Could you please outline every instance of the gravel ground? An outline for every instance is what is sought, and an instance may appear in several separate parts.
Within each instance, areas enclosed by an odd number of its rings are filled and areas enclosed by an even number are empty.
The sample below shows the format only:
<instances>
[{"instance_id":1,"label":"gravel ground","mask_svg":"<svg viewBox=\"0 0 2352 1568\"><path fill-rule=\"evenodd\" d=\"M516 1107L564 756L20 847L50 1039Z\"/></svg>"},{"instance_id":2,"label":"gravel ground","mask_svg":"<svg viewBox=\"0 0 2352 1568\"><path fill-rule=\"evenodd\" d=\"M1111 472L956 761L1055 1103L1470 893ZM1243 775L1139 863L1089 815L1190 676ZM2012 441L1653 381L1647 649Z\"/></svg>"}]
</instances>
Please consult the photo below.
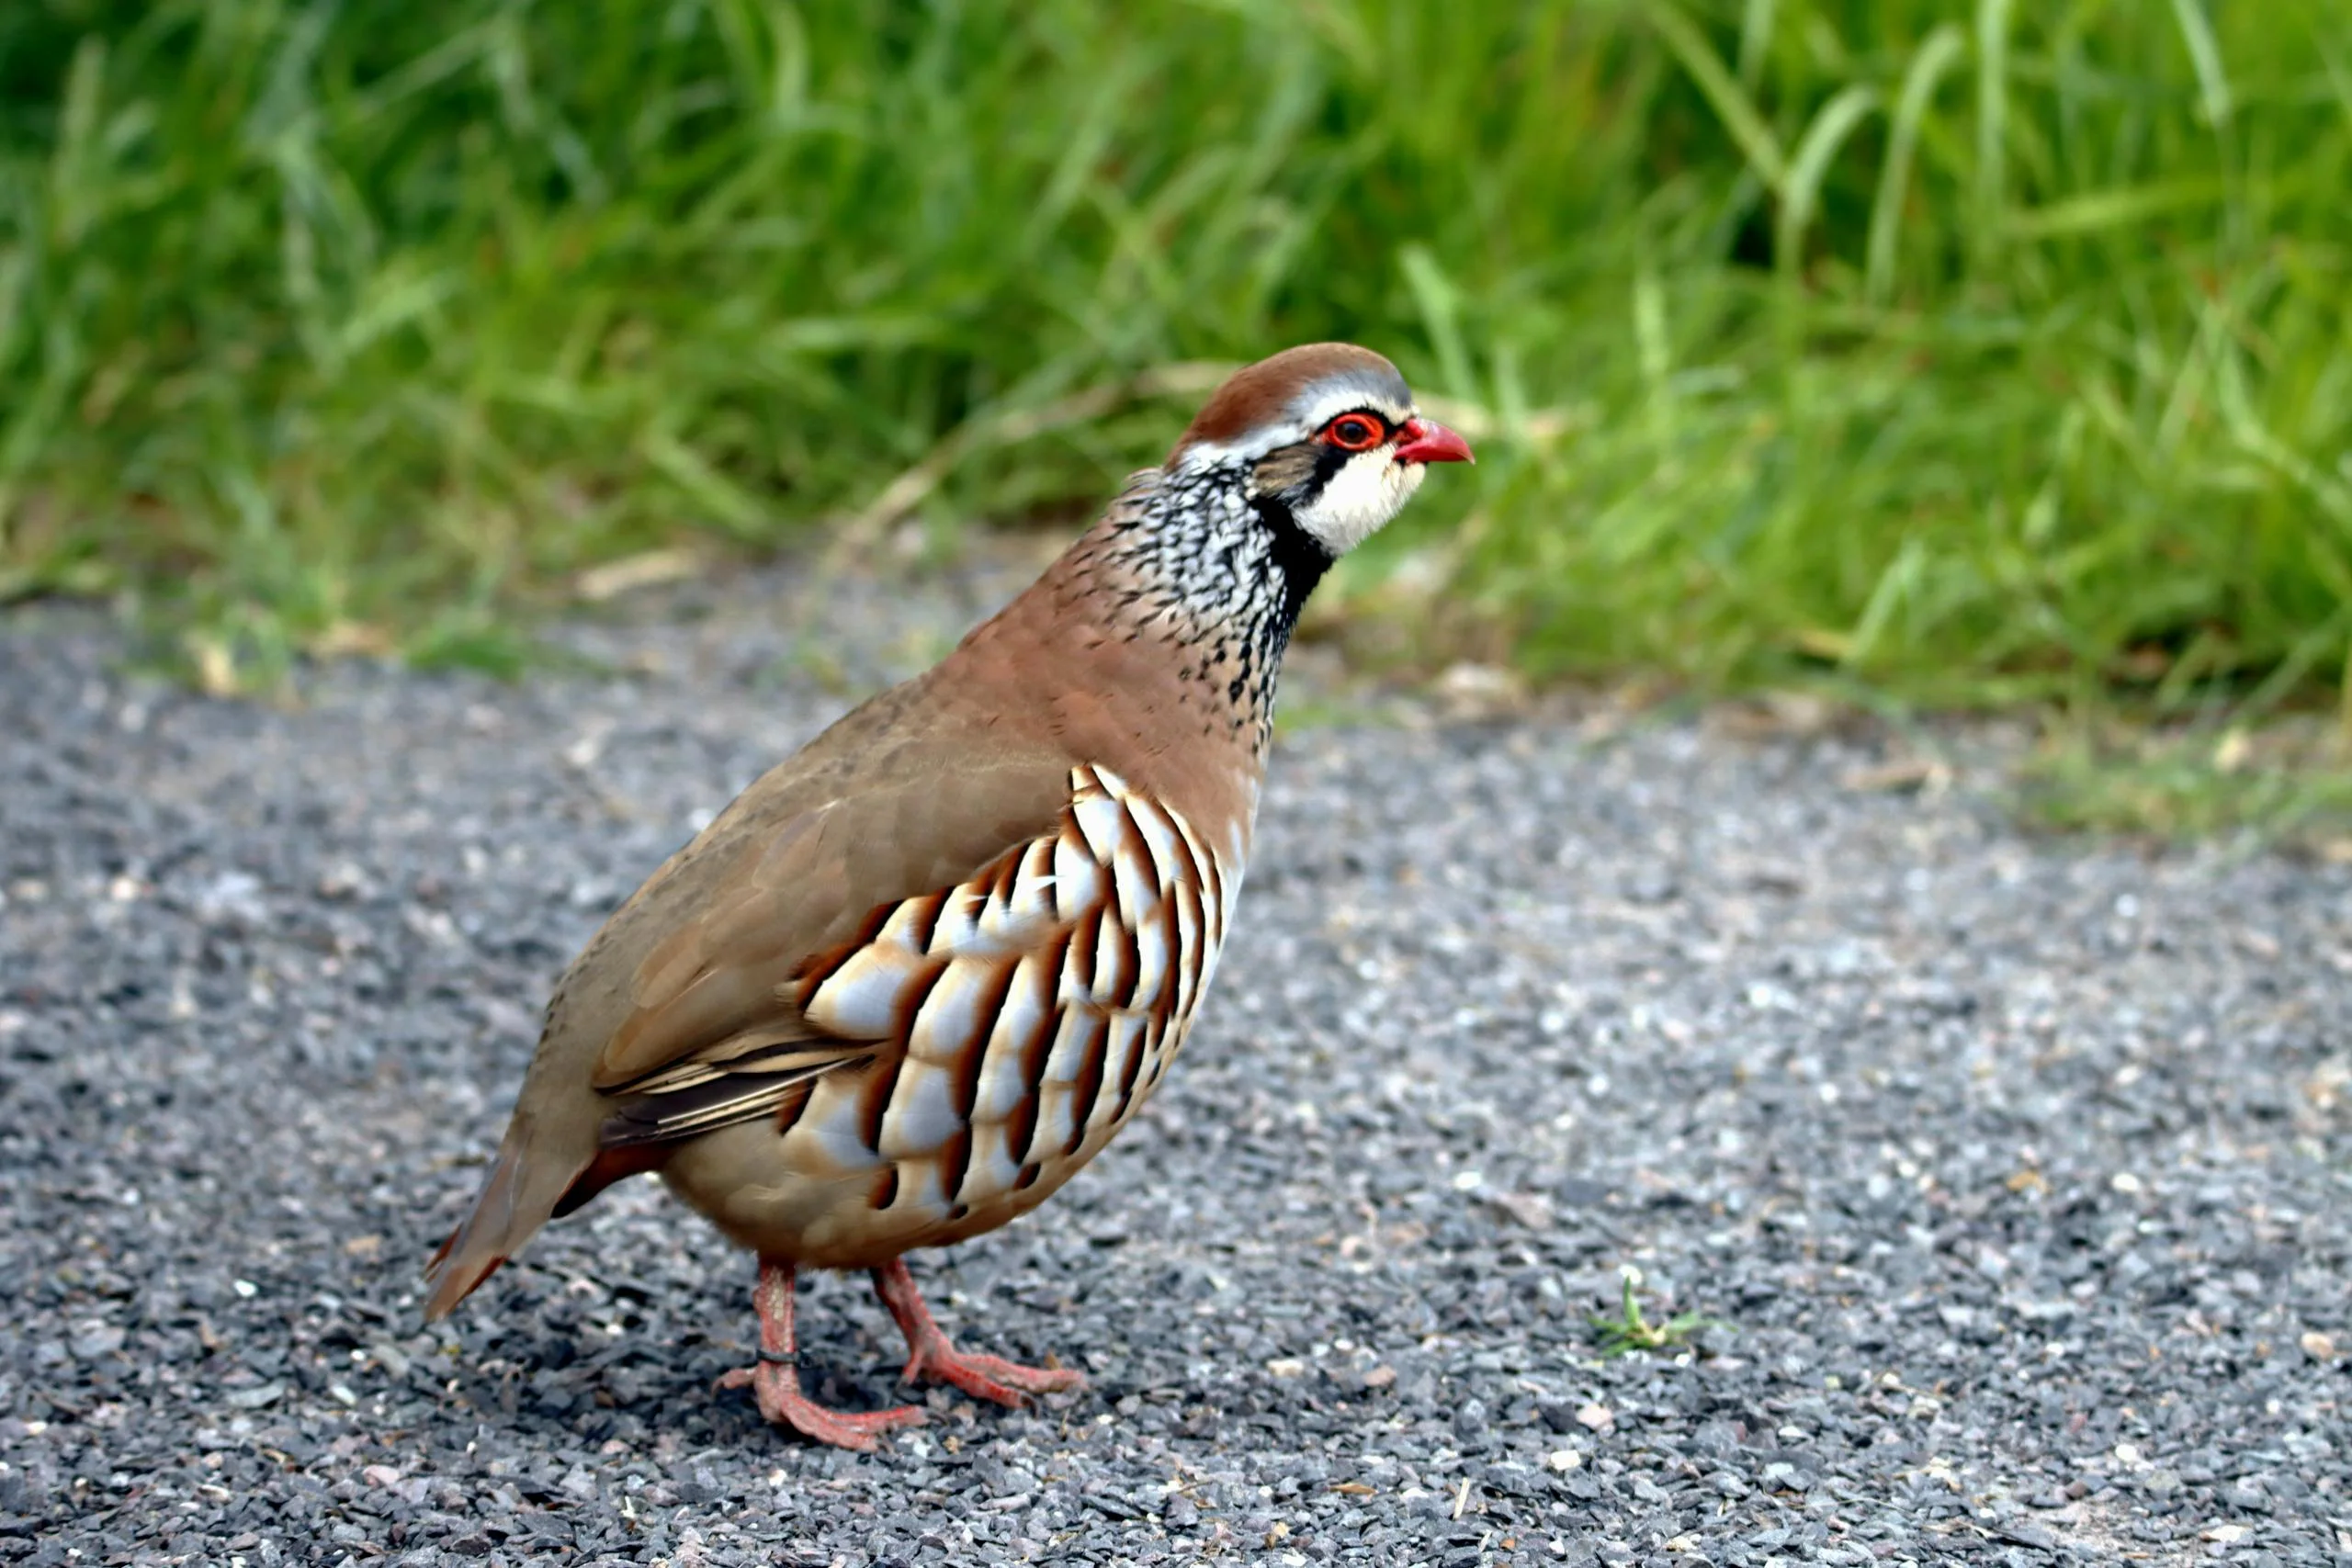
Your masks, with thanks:
<instances>
[{"instance_id":1,"label":"gravel ground","mask_svg":"<svg viewBox=\"0 0 2352 1568\"><path fill-rule=\"evenodd\" d=\"M345 666L320 677L299 709L209 701L123 673L124 644L95 617L44 609L0 623L0 1269L14 1318L0 1367L0 1561L97 1562L486 1562L1666 1563L2352 1560L2352 1027L2346 996L2352 868L2211 849L2165 853L2021 834L1978 781L1996 740L1942 735L1960 765L1911 790L1914 739L1702 719L1631 724L1601 708L1462 722L1395 706L1381 723L1286 736L1265 801L1258 865L1205 1021L1166 1090L1111 1154L1035 1218L917 1267L946 1324L968 1346L1084 1365L1093 1386L1020 1414L932 1396L933 1424L869 1457L815 1450L764 1428L746 1394L709 1392L754 1341L750 1263L643 1181L556 1225L447 1325L419 1322L419 1265L469 1198L519 1079L548 982L609 908L710 810L884 673L922 661L1003 581L831 594L819 636L792 632L769 577L686 593L563 635L598 667L500 683ZM857 1408L894 1400L897 1340L860 1280L820 1280L802 1317L820 1396ZM1722 1319L1679 1346L1604 1359L1592 1324L1631 1266L1649 1312Z\"/></svg>"}]
</instances>

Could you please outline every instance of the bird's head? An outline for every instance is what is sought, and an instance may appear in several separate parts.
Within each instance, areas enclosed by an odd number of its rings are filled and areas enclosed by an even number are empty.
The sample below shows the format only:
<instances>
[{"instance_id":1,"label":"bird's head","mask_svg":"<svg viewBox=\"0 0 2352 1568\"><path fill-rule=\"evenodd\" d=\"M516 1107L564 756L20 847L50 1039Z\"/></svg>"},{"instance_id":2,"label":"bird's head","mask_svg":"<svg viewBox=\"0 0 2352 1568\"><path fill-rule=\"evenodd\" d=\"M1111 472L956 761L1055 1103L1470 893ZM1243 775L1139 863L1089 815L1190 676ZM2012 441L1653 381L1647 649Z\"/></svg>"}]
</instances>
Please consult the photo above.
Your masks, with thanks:
<instances>
[{"instance_id":1,"label":"bird's head","mask_svg":"<svg viewBox=\"0 0 2352 1568\"><path fill-rule=\"evenodd\" d=\"M1250 500L1262 511L1274 507L1322 550L1336 558L1387 524L1416 491L1430 462L1472 462L1471 448L1458 434L1417 413L1409 388L1388 359L1347 343L1297 346L1250 366L1227 379L1197 415L1168 459L1167 470L1177 478L1216 471L1237 474Z\"/></svg>"}]
</instances>

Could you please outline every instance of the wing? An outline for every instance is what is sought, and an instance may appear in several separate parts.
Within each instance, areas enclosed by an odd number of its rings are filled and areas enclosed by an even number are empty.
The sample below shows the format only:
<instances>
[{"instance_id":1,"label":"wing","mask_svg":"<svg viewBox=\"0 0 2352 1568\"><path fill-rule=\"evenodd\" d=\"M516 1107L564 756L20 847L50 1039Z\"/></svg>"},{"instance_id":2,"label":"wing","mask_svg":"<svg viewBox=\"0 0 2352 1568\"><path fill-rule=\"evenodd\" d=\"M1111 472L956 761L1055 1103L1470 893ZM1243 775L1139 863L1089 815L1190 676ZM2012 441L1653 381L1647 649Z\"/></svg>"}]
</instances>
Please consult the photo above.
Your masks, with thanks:
<instances>
[{"instance_id":1,"label":"wing","mask_svg":"<svg viewBox=\"0 0 2352 1568\"><path fill-rule=\"evenodd\" d=\"M1154 1041L1189 1013L1223 928L1224 888L1219 868L1182 821L1105 771L1080 765L1069 773L1066 806L1051 829L1007 849L963 881L873 906L852 936L800 962L776 991L775 1015L605 1088L626 1102L602 1130L606 1148L663 1143L764 1116L792 1124L820 1077L874 1066L875 1122L860 1138L869 1149L944 1140L981 1109L1035 1100L1061 1014L1071 1010L1148 1021ZM1140 1060L1115 1073L1103 1113L1123 1121Z\"/></svg>"},{"instance_id":2,"label":"wing","mask_svg":"<svg viewBox=\"0 0 2352 1568\"><path fill-rule=\"evenodd\" d=\"M938 768L931 757L876 748L854 775L829 777L815 770L756 785L635 896L576 966L577 995L568 986L550 1002L550 1040L586 1033L597 1042L587 1082L604 1097L622 1099L639 1136L681 1136L772 1109L800 1082L868 1056L872 1041L803 1016L808 976L829 953L873 941L894 907L989 868L1046 832L1069 808L1069 762L1014 751L969 757L961 771Z\"/></svg>"}]
</instances>

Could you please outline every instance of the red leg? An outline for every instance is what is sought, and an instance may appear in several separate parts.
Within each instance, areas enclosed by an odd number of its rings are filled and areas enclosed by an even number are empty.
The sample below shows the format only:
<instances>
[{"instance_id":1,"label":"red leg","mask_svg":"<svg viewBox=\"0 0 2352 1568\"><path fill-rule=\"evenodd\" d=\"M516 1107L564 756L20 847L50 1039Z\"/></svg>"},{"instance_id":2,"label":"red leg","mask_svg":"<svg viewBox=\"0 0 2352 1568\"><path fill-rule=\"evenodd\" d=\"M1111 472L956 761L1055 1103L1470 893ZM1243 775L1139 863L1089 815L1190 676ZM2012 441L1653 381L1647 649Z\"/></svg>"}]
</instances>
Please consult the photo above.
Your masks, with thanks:
<instances>
[{"instance_id":1,"label":"red leg","mask_svg":"<svg viewBox=\"0 0 2352 1568\"><path fill-rule=\"evenodd\" d=\"M1083 1386L1086 1378L1076 1369L1028 1367L989 1355L956 1351L931 1316L902 1258L871 1272L876 1290L907 1338L910 1354L903 1373L910 1382L927 1377L951 1384L971 1395L1014 1407L1025 1403L1025 1395L1070 1390Z\"/></svg>"},{"instance_id":2,"label":"red leg","mask_svg":"<svg viewBox=\"0 0 2352 1568\"><path fill-rule=\"evenodd\" d=\"M754 1367L731 1371L719 1380L719 1388L752 1387L762 1415L772 1423L788 1427L820 1442L863 1451L872 1450L879 1434L923 1423L923 1413L911 1405L865 1414L836 1412L810 1402L801 1393L794 1322L794 1265L763 1257L754 1297L761 1325L761 1358Z\"/></svg>"}]
</instances>

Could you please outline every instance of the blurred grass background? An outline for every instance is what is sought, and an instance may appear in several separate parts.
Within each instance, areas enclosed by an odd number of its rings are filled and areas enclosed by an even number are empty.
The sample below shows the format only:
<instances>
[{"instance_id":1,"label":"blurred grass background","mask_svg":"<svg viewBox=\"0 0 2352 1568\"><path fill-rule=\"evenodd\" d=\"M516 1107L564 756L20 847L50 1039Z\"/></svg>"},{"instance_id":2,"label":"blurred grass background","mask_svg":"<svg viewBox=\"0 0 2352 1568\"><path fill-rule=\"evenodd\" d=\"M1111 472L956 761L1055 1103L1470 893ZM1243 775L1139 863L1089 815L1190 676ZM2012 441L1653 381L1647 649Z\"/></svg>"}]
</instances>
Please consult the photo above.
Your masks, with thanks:
<instances>
[{"instance_id":1,"label":"blurred grass background","mask_svg":"<svg viewBox=\"0 0 2352 1568\"><path fill-rule=\"evenodd\" d=\"M1381 347L1476 429L1481 466L1438 487L1337 581L1336 604L1410 656L1507 659L1537 674L1645 671L1702 689L1803 682L1870 699L1945 705L2067 703L2221 726L2352 700L2352 16L2341 0L1029 0L1025 5L808 0L11 0L0 9L0 593L113 592L164 621L216 682L268 681L303 651L397 647L422 660L510 660L515 609L558 599L591 567L682 544L762 550L814 529L1070 517L1163 447L1214 369L1299 340L1342 335Z\"/></svg>"}]
</instances>

